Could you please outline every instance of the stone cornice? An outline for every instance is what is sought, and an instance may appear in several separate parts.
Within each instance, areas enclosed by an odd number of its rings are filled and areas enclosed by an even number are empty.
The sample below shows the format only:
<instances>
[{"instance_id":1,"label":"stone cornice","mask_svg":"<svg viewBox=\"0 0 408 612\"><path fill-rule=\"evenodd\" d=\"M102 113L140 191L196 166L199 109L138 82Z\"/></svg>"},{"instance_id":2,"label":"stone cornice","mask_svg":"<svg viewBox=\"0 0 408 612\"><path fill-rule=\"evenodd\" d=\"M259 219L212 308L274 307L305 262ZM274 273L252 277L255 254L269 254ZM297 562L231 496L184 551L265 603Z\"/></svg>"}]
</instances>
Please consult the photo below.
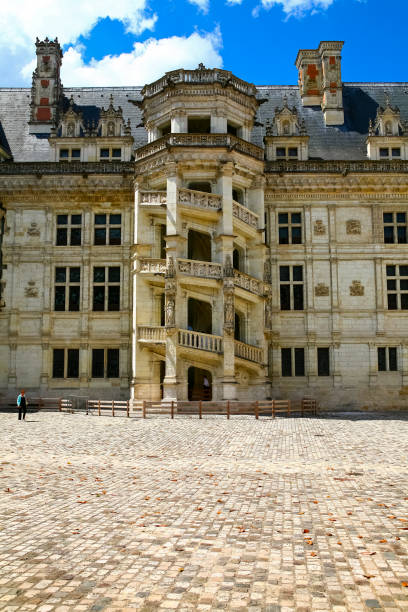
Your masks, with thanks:
<instances>
[{"instance_id":1,"label":"stone cornice","mask_svg":"<svg viewBox=\"0 0 408 612\"><path fill-rule=\"evenodd\" d=\"M393 173L404 174L408 174L408 161L400 160L381 161L359 160L354 161L320 160L309 160L305 161L269 161L265 162L265 173L272 175L277 174L281 175L286 174L321 174L325 173L346 175L352 173L364 174L379 173L388 174Z\"/></svg>"},{"instance_id":2,"label":"stone cornice","mask_svg":"<svg viewBox=\"0 0 408 612\"><path fill-rule=\"evenodd\" d=\"M50 175L76 175L80 174L85 176L93 174L105 175L134 174L134 162L5 162L0 165L0 177L6 175L33 175L37 176Z\"/></svg>"}]
</instances>

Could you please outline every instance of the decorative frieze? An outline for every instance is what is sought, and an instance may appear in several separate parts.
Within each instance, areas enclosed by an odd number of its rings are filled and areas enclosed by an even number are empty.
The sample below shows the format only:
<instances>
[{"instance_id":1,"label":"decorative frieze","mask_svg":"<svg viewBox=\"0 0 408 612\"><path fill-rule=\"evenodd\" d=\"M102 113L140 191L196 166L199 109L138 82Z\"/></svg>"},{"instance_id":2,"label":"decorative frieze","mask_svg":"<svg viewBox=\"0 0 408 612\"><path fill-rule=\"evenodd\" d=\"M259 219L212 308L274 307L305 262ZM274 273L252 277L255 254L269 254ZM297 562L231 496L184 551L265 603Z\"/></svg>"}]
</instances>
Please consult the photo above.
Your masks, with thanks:
<instances>
[{"instance_id":1,"label":"decorative frieze","mask_svg":"<svg viewBox=\"0 0 408 612\"><path fill-rule=\"evenodd\" d=\"M234 279L227 277L229 278L224 278L224 284L223 288L224 298L224 333L229 336L233 336L234 332L235 324L235 316L234 293Z\"/></svg>"},{"instance_id":2,"label":"decorative frieze","mask_svg":"<svg viewBox=\"0 0 408 612\"><path fill-rule=\"evenodd\" d=\"M222 279L222 268L221 264L191 260L183 259L177 259L179 273L187 275L200 277L205 278Z\"/></svg>"},{"instance_id":3,"label":"decorative frieze","mask_svg":"<svg viewBox=\"0 0 408 612\"><path fill-rule=\"evenodd\" d=\"M346 221L346 233L349 235L356 235L361 234L361 224L360 220L352 219Z\"/></svg>"},{"instance_id":4,"label":"decorative frieze","mask_svg":"<svg viewBox=\"0 0 408 612\"><path fill-rule=\"evenodd\" d=\"M140 191L140 204L145 205L159 205L166 204L166 191Z\"/></svg>"},{"instance_id":5,"label":"decorative frieze","mask_svg":"<svg viewBox=\"0 0 408 612\"><path fill-rule=\"evenodd\" d=\"M24 290L25 297L32 298L37 298L38 296L38 289L36 286L36 282L34 281L28 281L28 285Z\"/></svg>"},{"instance_id":6,"label":"decorative frieze","mask_svg":"<svg viewBox=\"0 0 408 612\"><path fill-rule=\"evenodd\" d=\"M145 259L140 259L140 272L144 273L157 274L166 274L166 261L163 259L159 259L147 258Z\"/></svg>"},{"instance_id":7,"label":"decorative frieze","mask_svg":"<svg viewBox=\"0 0 408 612\"><path fill-rule=\"evenodd\" d=\"M245 274L239 271L234 269L233 271L234 277L234 285L258 295L262 296L264 293L264 283L253 277Z\"/></svg>"},{"instance_id":8,"label":"decorative frieze","mask_svg":"<svg viewBox=\"0 0 408 612\"><path fill-rule=\"evenodd\" d=\"M252 212L247 208L243 206L237 202L233 201L233 216L237 218L255 229L259 228L258 227L258 215Z\"/></svg>"},{"instance_id":9,"label":"decorative frieze","mask_svg":"<svg viewBox=\"0 0 408 612\"><path fill-rule=\"evenodd\" d=\"M222 200L221 196L215 194L207 193L199 191L187 189L179 189L178 199L180 204L218 211L222 208Z\"/></svg>"},{"instance_id":10,"label":"decorative frieze","mask_svg":"<svg viewBox=\"0 0 408 612\"><path fill-rule=\"evenodd\" d=\"M323 222L322 220L318 219L319 220L315 220L313 227L314 234L317 235L325 235L326 233L326 227Z\"/></svg>"},{"instance_id":11,"label":"decorative frieze","mask_svg":"<svg viewBox=\"0 0 408 612\"><path fill-rule=\"evenodd\" d=\"M357 280L353 280L351 285L350 286L350 296L364 296L364 286L362 286L361 281Z\"/></svg>"},{"instance_id":12,"label":"decorative frieze","mask_svg":"<svg viewBox=\"0 0 408 612\"><path fill-rule=\"evenodd\" d=\"M316 285L314 290L315 292L315 296L318 297L328 296L329 294L329 288L326 284L321 282Z\"/></svg>"}]
</instances>

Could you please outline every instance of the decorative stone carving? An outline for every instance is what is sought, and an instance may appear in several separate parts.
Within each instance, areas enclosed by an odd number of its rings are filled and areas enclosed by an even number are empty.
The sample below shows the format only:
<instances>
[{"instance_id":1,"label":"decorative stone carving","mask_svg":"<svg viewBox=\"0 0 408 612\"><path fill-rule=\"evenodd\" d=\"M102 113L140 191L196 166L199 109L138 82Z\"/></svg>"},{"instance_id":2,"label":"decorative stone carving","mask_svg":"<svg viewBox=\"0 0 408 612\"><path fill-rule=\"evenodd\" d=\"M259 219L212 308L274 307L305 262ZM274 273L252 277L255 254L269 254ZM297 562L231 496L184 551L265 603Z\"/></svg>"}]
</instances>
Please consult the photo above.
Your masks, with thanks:
<instances>
[{"instance_id":1,"label":"decorative stone carving","mask_svg":"<svg viewBox=\"0 0 408 612\"><path fill-rule=\"evenodd\" d=\"M268 284L271 284L271 267L269 259L264 262L264 282Z\"/></svg>"},{"instance_id":2,"label":"decorative stone carving","mask_svg":"<svg viewBox=\"0 0 408 612\"><path fill-rule=\"evenodd\" d=\"M322 283L318 283L315 287L315 296L320 297L329 295L329 288L326 284Z\"/></svg>"},{"instance_id":3,"label":"decorative stone carving","mask_svg":"<svg viewBox=\"0 0 408 612\"><path fill-rule=\"evenodd\" d=\"M234 333L235 321L234 290L234 282L232 278L225 278L224 281L224 331L228 336L233 336Z\"/></svg>"},{"instance_id":4,"label":"decorative stone carving","mask_svg":"<svg viewBox=\"0 0 408 612\"><path fill-rule=\"evenodd\" d=\"M222 200L221 196L214 194L201 192L193 190L187 189L179 189L179 193L178 195L180 203L199 207L201 208L217 210L221 209L222 205Z\"/></svg>"},{"instance_id":5,"label":"decorative stone carving","mask_svg":"<svg viewBox=\"0 0 408 612\"><path fill-rule=\"evenodd\" d=\"M225 259L224 270L224 276L227 277L233 277L234 275L234 271L232 263L231 255L227 254Z\"/></svg>"},{"instance_id":6,"label":"decorative stone carving","mask_svg":"<svg viewBox=\"0 0 408 612\"><path fill-rule=\"evenodd\" d=\"M27 286L24 291L26 297L38 298L38 288L34 285L36 285L35 281L29 281Z\"/></svg>"},{"instance_id":7,"label":"decorative stone carving","mask_svg":"<svg viewBox=\"0 0 408 612\"><path fill-rule=\"evenodd\" d=\"M269 331L272 327L272 301L270 296L266 298L265 305L265 328Z\"/></svg>"},{"instance_id":8,"label":"decorative stone carving","mask_svg":"<svg viewBox=\"0 0 408 612\"><path fill-rule=\"evenodd\" d=\"M40 236L40 229L38 228L38 224L35 222L31 222L30 226L27 230L27 234L32 237Z\"/></svg>"},{"instance_id":9,"label":"decorative stone carving","mask_svg":"<svg viewBox=\"0 0 408 612\"><path fill-rule=\"evenodd\" d=\"M171 256L170 255L168 262L166 273L166 278L174 278L176 274L176 271L173 257Z\"/></svg>"},{"instance_id":10,"label":"decorative stone carving","mask_svg":"<svg viewBox=\"0 0 408 612\"><path fill-rule=\"evenodd\" d=\"M315 235L325 235L326 233L326 228L322 220L318 219L319 220L315 220L314 224L313 229Z\"/></svg>"},{"instance_id":11,"label":"decorative stone carving","mask_svg":"<svg viewBox=\"0 0 408 612\"><path fill-rule=\"evenodd\" d=\"M205 278L213 278L218 279L222 278L222 268L220 264L209 262L201 262L190 260L178 259L178 271L183 274Z\"/></svg>"},{"instance_id":12,"label":"decorative stone carving","mask_svg":"<svg viewBox=\"0 0 408 612\"><path fill-rule=\"evenodd\" d=\"M245 207L234 201L233 202L233 216L237 218L256 229L258 228L258 216Z\"/></svg>"},{"instance_id":13,"label":"decorative stone carving","mask_svg":"<svg viewBox=\"0 0 408 612\"><path fill-rule=\"evenodd\" d=\"M166 204L166 191L140 191L140 204Z\"/></svg>"},{"instance_id":14,"label":"decorative stone carving","mask_svg":"<svg viewBox=\"0 0 408 612\"><path fill-rule=\"evenodd\" d=\"M350 296L364 296L364 286L362 286L361 281L355 280L353 280L351 285L350 288Z\"/></svg>"},{"instance_id":15,"label":"decorative stone carving","mask_svg":"<svg viewBox=\"0 0 408 612\"><path fill-rule=\"evenodd\" d=\"M346 221L346 232L348 235L352 235L361 234L361 224L360 220L352 219Z\"/></svg>"}]
</instances>

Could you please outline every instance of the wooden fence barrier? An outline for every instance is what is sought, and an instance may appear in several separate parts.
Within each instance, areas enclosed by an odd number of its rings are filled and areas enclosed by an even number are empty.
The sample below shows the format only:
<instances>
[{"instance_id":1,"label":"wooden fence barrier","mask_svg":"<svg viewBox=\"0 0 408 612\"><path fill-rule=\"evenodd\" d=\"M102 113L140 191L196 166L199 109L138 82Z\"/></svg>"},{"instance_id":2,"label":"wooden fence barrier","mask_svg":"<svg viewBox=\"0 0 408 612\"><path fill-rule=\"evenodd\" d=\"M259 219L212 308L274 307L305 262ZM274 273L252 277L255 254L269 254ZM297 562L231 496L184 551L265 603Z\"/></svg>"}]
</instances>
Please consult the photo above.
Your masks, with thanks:
<instances>
[{"instance_id":1,"label":"wooden fence barrier","mask_svg":"<svg viewBox=\"0 0 408 612\"><path fill-rule=\"evenodd\" d=\"M131 416L130 415L130 404L129 400L88 400L86 404L86 414L92 414L96 409L99 416L103 415L103 411L109 411L114 418L117 412L123 413L125 412L127 417Z\"/></svg>"}]
</instances>

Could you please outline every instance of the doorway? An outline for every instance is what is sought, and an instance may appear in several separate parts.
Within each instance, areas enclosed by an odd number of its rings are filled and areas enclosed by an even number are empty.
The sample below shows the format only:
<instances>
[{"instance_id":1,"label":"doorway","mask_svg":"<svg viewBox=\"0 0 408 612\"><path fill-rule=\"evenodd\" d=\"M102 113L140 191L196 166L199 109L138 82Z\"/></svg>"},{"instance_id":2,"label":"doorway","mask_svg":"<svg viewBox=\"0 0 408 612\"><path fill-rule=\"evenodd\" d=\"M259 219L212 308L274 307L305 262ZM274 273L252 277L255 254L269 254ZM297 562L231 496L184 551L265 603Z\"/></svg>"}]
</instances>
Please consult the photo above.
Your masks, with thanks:
<instances>
[{"instance_id":1,"label":"doorway","mask_svg":"<svg viewBox=\"0 0 408 612\"><path fill-rule=\"evenodd\" d=\"M212 376L210 371L192 366L188 370L188 397L189 401L212 401Z\"/></svg>"}]
</instances>

